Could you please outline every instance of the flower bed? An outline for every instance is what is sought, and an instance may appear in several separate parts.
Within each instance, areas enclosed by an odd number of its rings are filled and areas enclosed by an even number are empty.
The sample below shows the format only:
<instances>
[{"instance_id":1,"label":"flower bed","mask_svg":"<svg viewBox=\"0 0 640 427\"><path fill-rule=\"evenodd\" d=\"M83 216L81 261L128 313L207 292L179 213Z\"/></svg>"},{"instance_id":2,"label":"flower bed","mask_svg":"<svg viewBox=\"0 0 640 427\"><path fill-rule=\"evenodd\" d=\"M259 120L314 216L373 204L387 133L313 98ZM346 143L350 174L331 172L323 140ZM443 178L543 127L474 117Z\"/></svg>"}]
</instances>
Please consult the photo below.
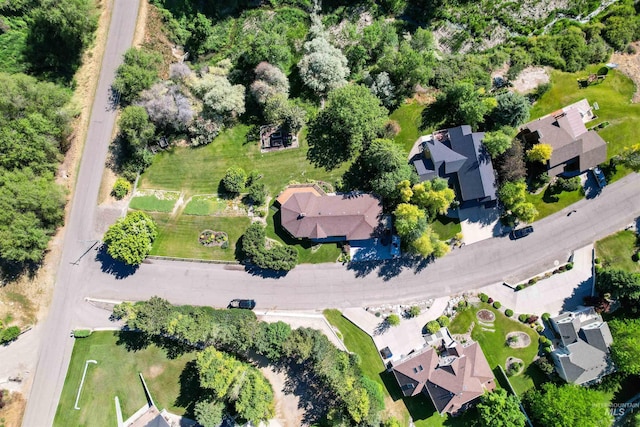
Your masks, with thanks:
<instances>
[{"instance_id":1,"label":"flower bed","mask_svg":"<svg viewBox=\"0 0 640 427\"><path fill-rule=\"evenodd\" d=\"M482 309L478 311L476 315L479 320L487 322L491 322L495 320L495 314L489 310L483 309Z\"/></svg>"},{"instance_id":2,"label":"flower bed","mask_svg":"<svg viewBox=\"0 0 640 427\"><path fill-rule=\"evenodd\" d=\"M219 231L205 230L200 233L199 237L199 241L203 246L210 247L214 247L219 246L224 248L228 246L228 237L227 233Z\"/></svg>"},{"instance_id":3,"label":"flower bed","mask_svg":"<svg viewBox=\"0 0 640 427\"><path fill-rule=\"evenodd\" d=\"M574 267L573 262L570 262L564 265L563 265L552 271L547 272L543 275L536 276L532 278L527 282L518 284L514 290L519 291L535 284L540 280L548 278L555 274L563 273L563 272L571 270Z\"/></svg>"}]
</instances>

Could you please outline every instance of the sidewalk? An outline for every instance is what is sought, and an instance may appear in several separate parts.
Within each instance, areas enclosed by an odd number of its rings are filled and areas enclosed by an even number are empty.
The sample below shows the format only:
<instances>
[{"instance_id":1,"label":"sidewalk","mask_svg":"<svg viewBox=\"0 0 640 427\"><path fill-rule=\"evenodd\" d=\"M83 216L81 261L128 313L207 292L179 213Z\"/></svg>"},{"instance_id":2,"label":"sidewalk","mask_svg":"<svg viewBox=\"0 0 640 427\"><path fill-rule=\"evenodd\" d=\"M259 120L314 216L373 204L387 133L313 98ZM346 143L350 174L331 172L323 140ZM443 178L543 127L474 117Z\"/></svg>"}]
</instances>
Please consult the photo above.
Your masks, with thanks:
<instances>
[{"instance_id":1,"label":"sidewalk","mask_svg":"<svg viewBox=\"0 0 640 427\"><path fill-rule=\"evenodd\" d=\"M342 311L344 317L345 317L373 338L374 343L379 350L388 346L393 354L391 360L398 360L413 351L424 347L425 343L422 333L422 329L427 322L441 316L446 308L450 299L448 296L435 299L430 308L414 318L408 319L401 318L399 326L385 328L385 319L381 317L376 317L374 313L369 312L362 308L349 308Z\"/></svg>"}]
</instances>

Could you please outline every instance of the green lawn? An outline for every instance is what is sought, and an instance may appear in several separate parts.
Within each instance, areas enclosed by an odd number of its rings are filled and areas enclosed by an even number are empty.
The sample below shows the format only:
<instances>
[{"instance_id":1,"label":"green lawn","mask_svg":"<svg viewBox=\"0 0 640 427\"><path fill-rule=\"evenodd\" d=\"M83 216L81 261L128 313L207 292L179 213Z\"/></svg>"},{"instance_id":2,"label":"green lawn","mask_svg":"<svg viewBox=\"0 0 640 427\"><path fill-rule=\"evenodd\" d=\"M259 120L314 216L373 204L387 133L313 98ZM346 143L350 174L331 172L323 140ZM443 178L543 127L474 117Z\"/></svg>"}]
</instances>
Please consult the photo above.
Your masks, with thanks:
<instances>
[{"instance_id":1,"label":"green lawn","mask_svg":"<svg viewBox=\"0 0 640 427\"><path fill-rule=\"evenodd\" d=\"M227 201L219 198L215 195L198 195L192 197L183 211L183 214L190 215L202 215L204 216L224 212L227 207Z\"/></svg>"},{"instance_id":2,"label":"green lawn","mask_svg":"<svg viewBox=\"0 0 640 427\"><path fill-rule=\"evenodd\" d=\"M143 196L137 196L132 198L129 205L129 208L133 209L146 211L151 212L162 212L167 213L172 211L176 203L176 199L160 199L154 195L145 195Z\"/></svg>"},{"instance_id":3,"label":"green lawn","mask_svg":"<svg viewBox=\"0 0 640 427\"><path fill-rule=\"evenodd\" d=\"M631 272L640 272L640 263L634 262L631 257L636 251L638 239L634 231L624 230L609 236L596 242L595 246L596 250L596 255L600 260L601 264L605 267L617 268Z\"/></svg>"},{"instance_id":4,"label":"green lawn","mask_svg":"<svg viewBox=\"0 0 640 427\"><path fill-rule=\"evenodd\" d=\"M280 223L280 214L278 209L271 207L268 211L266 234L268 238L274 239L284 244L293 246L298 250L300 263L316 263L335 262L340 254L341 250L336 243L328 243L317 245L313 245L312 241L294 239L287 231L283 229Z\"/></svg>"},{"instance_id":5,"label":"green lawn","mask_svg":"<svg viewBox=\"0 0 640 427\"><path fill-rule=\"evenodd\" d=\"M154 242L151 255L156 255L186 258L225 260L231 261L235 259L236 244L250 223L249 217L243 216L231 217L184 215L172 218L169 214L151 214L158 226L158 236ZM200 244L198 240L200 232L206 229L217 231L223 231L228 234L230 246L225 249L218 247L206 247Z\"/></svg>"},{"instance_id":6,"label":"green lawn","mask_svg":"<svg viewBox=\"0 0 640 427\"><path fill-rule=\"evenodd\" d=\"M490 305L481 303L479 307L471 307L456 316L449 328L452 334L459 334L467 331L472 321L476 323L472 333L472 339L479 343L492 369L500 365L504 368L507 357L511 356L523 359L525 366L523 374L509 378L518 395L537 384L542 378L542 373L531 363L536 355L538 348L538 333L531 328L515 320L510 319L498 310L493 309ZM531 343L528 347L515 349L509 347L506 343L506 334L515 331L523 331L531 337ZM484 307L495 313L496 317L493 328L496 332L486 331L479 327L476 312Z\"/></svg>"},{"instance_id":7,"label":"green lawn","mask_svg":"<svg viewBox=\"0 0 640 427\"><path fill-rule=\"evenodd\" d=\"M394 140L406 150L408 154L416 141L421 134L420 129L422 122L422 111L424 110L425 106L415 102L404 103L393 112L389 118L398 122L401 129L399 133Z\"/></svg>"},{"instance_id":8,"label":"green lawn","mask_svg":"<svg viewBox=\"0 0 640 427\"><path fill-rule=\"evenodd\" d=\"M154 345L135 351L128 351L125 345L119 342L118 332L95 332L90 337L76 340L65 382L53 426L95 426L116 425L115 397L119 397L124 419L128 418L147 402L138 373L142 373L157 406L177 414L183 415L196 395L195 390L186 387L181 390L181 375L190 371L184 367L195 358L193 352L184 354L174 358L169 358L166 351ZM96 360L98 364L89 364L78 406L81 410L74 410L75 401L86 360ZM123 333L126 340L132 340L139 334L135 333Z\"/></svg>"},{"instance_id":9,"label":"green lawn","mask_svg":"<svg viewBox=\"0 0 640 427\"><path fill-rule=\"evenodd\" d=\"M300 136L300 148L262 154L256 141L247 142L248 125L239 124L224 131L211 143L205 146L195 148L187 147L173 147L156 155L151 166L141 176L140 189L159 189L184 191L187 197L196 194L211 194L218 193L218 187L226 169L232 166L240 166L248 172L254 170L263 175L262 179L271 195L276 196L290 181L305 182L311 179L334 183L343 173L344 167L329 172L316 168L306 160L307 146L304 131Z\"/></svg>"},{"instance_id":10,"label":"green lawn","mask_svg":"<svg viewBox=\"0 0 640 427\"><path fill-rule=\"evenodd\" d=\"M580 200L584 197L583 191L581 189L571 192L563 192L559 194L550 194L548 190L542 191L538 194L526 193L527 202L531 202L539 212L539 215L535 218L538 220L559 211L572 204Z\"/></svg>"},{"instance_id":11,"label":"green lawn","mask_svg":"<svg viewBox=\"0 0 640 427\"><path fill-rule=\"evenodd\" d=\"M403 421L402 425L407 425L410 416L417 427L460 426L468 426L475 417L475 411L471 410L459 417L439 416L429 398L422 395L411 398L404 398L392 373L387 373L371 337L348 320L337 310L325 310L324 314L328 321L341 332L344 342L349 351L358 354L361 360L360 365L364 375L380 384L385 394L385 403L388 416L394 416Z\"/></svg>"},{"instance_id":12,"label":"green lawn","mask_svg":"<svg viewBox=\"0 0 640 427\"><path fill-rule=\"evenodd\" d=\"M611 124L598 132L608 144L608 158L620 153L623 148L640 142L637 130L640 126L640 104L632 104L630 101L635 91L635 85L629 78L615 70L610 70L605 80L598 84L594 84L584 89L579 88L576 79L586 77L591 73L596 73L600 66L590 66L586 70L575 73L567 73L553 70L551 77L552 88L538 100L531 110L531 118L533 119L543 116L585 97L592 104L597 101L600 109L595 112L599 118L587 124L589 128L606 120Z\"/></svg>"},{"instance_id":13,"label":"green lawn","mask_svg":"<svg viewBox=\"0 0 640 427\"><path fill-rule=\"evenodd\" d=\"M431 225L434 231L437 233L441 240L448 240L452 238L457 234L462 232L461 226L459 220L450 218L443 216L439 216Z\"/></svg>"}]
</instances>

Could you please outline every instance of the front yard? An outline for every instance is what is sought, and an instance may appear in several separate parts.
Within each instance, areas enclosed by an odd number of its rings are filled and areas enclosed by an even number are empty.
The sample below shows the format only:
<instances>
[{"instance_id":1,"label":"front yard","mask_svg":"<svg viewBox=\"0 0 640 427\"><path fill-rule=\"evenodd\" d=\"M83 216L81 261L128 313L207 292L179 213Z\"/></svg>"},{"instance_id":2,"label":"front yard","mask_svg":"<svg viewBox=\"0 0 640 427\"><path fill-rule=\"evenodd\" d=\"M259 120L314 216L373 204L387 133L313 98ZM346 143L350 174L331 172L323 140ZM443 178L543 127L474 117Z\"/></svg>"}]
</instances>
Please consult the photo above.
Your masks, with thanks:
<instances>
[{"instance_id":1,"label":"front yard","mask_svg":"<svg viewBox=\"0 0 640 427\"><path fill-rule=\"evenodd\" d=\"M602 266L608 268L616 268L631 272L640 272L640 263L633 261L631 256L637 251L638 243L638 238L635 232L628 230L623 230L596 242L595 247L596 251L596 255L599 259Z\"/></svg>"}]
</instances>

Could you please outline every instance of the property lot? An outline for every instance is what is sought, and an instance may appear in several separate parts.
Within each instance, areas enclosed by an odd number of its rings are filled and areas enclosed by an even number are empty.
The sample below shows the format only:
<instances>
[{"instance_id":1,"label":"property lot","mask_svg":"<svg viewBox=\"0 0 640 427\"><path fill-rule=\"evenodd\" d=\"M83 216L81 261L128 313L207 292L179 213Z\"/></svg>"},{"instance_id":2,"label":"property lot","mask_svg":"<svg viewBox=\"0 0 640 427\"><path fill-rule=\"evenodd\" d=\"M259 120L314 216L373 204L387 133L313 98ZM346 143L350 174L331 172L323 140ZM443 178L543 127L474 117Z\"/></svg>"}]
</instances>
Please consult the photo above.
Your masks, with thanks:
<instances>
[{"instance_id":1,"label":"property lot","mask_svg":"<svg viewBox=\"0 0 640 427\"><path fill-rule=\"evenodd\" d=\"M638 235L633 231L629 230L625 230L614 234L596 242L595 246L596 250L596 254L602 266L608 268L617 268L631 272L640 272L640 263L633 261L632 256L637 251L638 243Z\"/></svg>"}]
</instances>

